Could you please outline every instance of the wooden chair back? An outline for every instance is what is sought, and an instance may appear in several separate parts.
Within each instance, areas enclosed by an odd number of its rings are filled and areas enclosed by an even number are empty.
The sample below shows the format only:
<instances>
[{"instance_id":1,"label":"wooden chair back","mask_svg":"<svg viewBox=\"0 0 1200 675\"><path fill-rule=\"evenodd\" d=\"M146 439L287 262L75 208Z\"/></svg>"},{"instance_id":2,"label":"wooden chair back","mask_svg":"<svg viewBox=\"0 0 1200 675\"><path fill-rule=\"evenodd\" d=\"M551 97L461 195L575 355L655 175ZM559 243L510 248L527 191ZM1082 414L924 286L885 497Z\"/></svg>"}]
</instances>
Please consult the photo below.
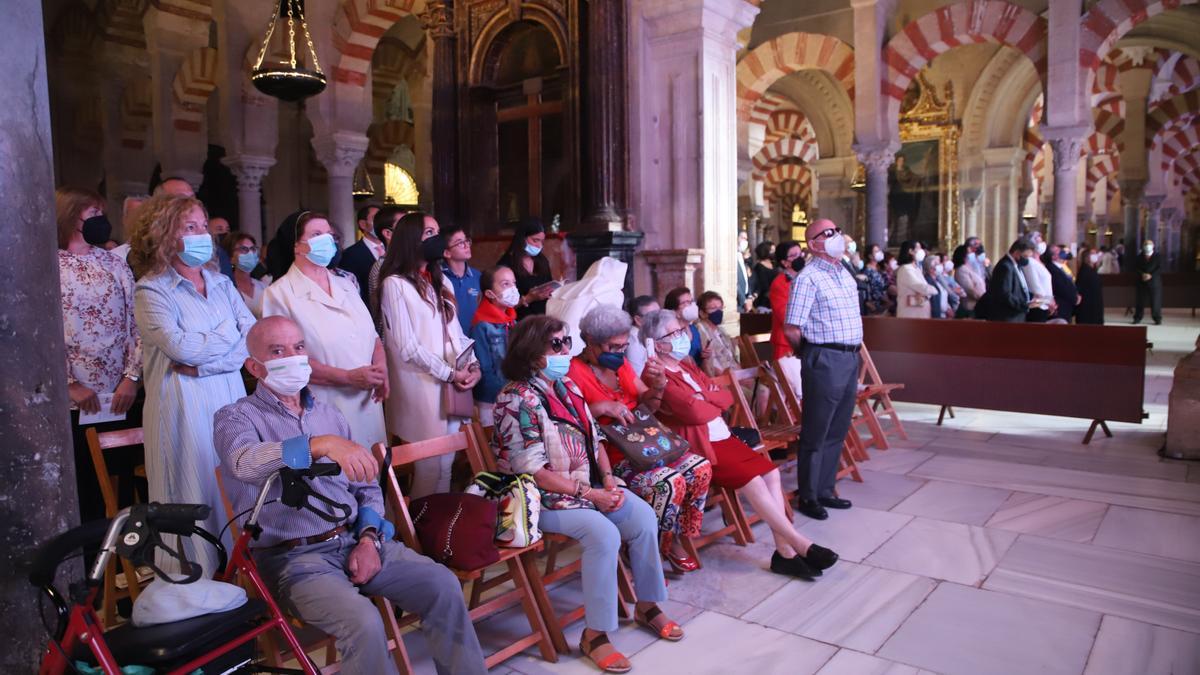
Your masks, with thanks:
<instances>
[{"instance_id":1,"label":"wooden chair back","mask_svg":"<svg viewBox=\"0 0 1200 675\"><path fill-rule=\"evenodd\" d=\"M85 436L104 504L106 518L114 518L120 509L116 490L113 483L116 477L109 472L104 451L140 445L145 441L142 427L103 432L98 432L93 426L85 429ZM137 599L143 586L139 580L136 568L129 559L113 557L105 571L101 611L101 618L107 628L118 623L116 604L119 599L128 598L132 601ZM126 585L123 589L118 586L118 563Z\"/></svg>"}]
</instances>

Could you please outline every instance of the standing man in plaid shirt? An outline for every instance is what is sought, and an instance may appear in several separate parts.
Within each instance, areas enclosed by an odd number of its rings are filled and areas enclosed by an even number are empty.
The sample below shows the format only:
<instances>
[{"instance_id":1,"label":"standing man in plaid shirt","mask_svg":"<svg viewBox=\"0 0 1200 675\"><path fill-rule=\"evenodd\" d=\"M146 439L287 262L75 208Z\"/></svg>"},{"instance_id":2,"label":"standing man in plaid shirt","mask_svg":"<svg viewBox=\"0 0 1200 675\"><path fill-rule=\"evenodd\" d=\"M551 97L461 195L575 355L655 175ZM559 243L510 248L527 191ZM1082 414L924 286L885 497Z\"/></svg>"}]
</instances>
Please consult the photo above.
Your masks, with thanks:
<instances>
[{"instance_id":1,"label":"standing man in plaid shirt","mask_svg":"<svg viewBox=\"0 0 1200 675\"><path fill-rule=\"evenodd\" d=\"M785 335L802 362L803 409L798 468L799 510L811 518L823 520L829 516L825 508L848 509L852 502L835 496L834 487L844 439L847 435L856 398L863 332L856 281L840 262L846 244L841 231L831 220L819 219L808 225L805 238L812 258L793 282L786 312Z\"/></svg>"}]
</instances>

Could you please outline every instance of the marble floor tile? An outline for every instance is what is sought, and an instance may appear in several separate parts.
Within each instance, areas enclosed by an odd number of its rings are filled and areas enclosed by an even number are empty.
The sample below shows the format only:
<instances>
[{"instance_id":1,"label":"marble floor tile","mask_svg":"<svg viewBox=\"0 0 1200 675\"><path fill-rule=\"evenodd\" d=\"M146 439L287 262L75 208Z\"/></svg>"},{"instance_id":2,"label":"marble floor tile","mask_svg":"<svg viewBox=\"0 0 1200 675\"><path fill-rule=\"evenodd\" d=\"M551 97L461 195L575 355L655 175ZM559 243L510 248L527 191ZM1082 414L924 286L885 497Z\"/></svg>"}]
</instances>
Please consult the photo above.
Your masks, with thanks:
<instances>
[{"instance_id":1,"label":"marble floor tile","mask_svg":"<svg viewBox=\"0 0 1200 675\"><path fill-rule=\"evenodd\" d=\"M915 450L896 447L885 451L875 450L869 450L871 458L864 466L869 465L870 470L901 474L907 473L933 457L935 453L924 450Z\"/></svg>"},{"instance_id":2,"label":"marble floor tile","mask_svg":"<svg viewBox=\"0 0 1200 675\"><path fill-rule=\"evenodd\" d=\"M1117 476L1051 467L1038 467L981 459L945 456L935 456L910 473L915 477L978 485L1048 495L1088 500L1200 516L1200 484L1124 476Z\"/></svg>"},{"instance_id":3,"label":"marble floor tile","mask_svg":"<svg viewBox=\"0 0 1200 675\"><path fill-rule=\"evenodd\" d=\"M863 478L863 483L846 480L840 482L837 487L839 497L851 500L855 506L887 511L924 485L925 481L903 475L868 469L870 463L860 464L861 474Z\"/></svg>"},{"instance_id":4,"label":"marble floor tile","mask_svg":"<svg viewBox=\"0 0 1200 675\"><path fill-rule=\"evenodd\" d=\"M1101 617L1098 613L942 582L878 652L877 656L951 675L1010 675L1018 673L1038 673L1048 675L1077 675L1083 671Z\"/></svg>"},{"instance_id":5,"label":"marble floor tile","mask_svg":"<svg viewBox=\"0 0 1200 675\"><path fill-rule=\"evenodd\" d=\"M1171 558L1200 562L1200 517L1189 516L1116 506L1111 506L1103 519L1093 542L1096 545Z\"/></svg>"},{"instance_id":6,"label":"marble floor tile","mask_svg":"<svg viewBox=\"0 0 1200 675\"><path fill-rule=\"evenodd\" d=\"M676 673L724 675L731 673L752 673L756 675L805 675L815 673L837 652L835 647L733 618L716 612L704 612L691 621L686 628L688 634L684 641L677 644L659 640L640 652L632 660L639 673Z\"/></svg>"},{"instance_id":7,"label":"marble floor tile","mask_svg":"<svg viewBox=\"0 0 1200 675\"><path fill-rule=\"evenodd\" d=\"M847 562L839 562L814 583L795 581L789 583L743 615L742 619L824 642L874 653L937 584L933 579Z\"/></svg>"},{"instance_id":8,"label":"marble floor tile","mask_svg":"<svg viewBox=\"0 0 1200 675\"><path fill-rule=\"evenodd\" d=\"M935 519L975 525L982 525L988 520L998 507L1008 499L1011 493L1006 490L938 481L929 482L891 510L895 513L903 513Z\"/></svg>"},{"instance_id":9,"label":"marble floor tile","mask_svg":"<svg viewBox=\"0 0 1200 675\"><path fill-rule=\"evenodd\" d=\"M813 541L837 552L842 560L860 562L896 533L911 520L911 516L864 508L856 506L847 510L830 510L829 519L822 521L813 521L797 513L796 520L799 531Z\"/></svg>"},{"instance_id":10,"label":"marble floor tile","mask_svg":"<svg viewBox=\"0 0 1200 675\"><path fill-rule=\"evenodd\" d=\"M1083 543L1091 541L1095 534L1107 509L1108 504L1018 492L1013 494L986 523L986 527Z\"/></svg>"},{"instance_id":11,"label":"marble floor tile","mask_svg":"<svg viewBox=\"0 0 1200 675\"><path fill-rule=\"evenodd\" d=\"M1142 675L1181 675L1185 673L1200 673L1200 635L1152 625L1115 616L1104 616L1084 675L1125 675L1131 673Z\"/></svg>"},{"instance_id":12,"label":"marble floor tile","mask_svg":"<svg viewBox=\"0 0 1200 675\"><path fill-rule=\"evenodd\" d=\"M989 576L982 588L1075 606L1192 632L1200 632L1200 564L1088 545L1021 535Z\"/></svg>"},{"instance_id":13,"label":"marble floor tile","mask_svg":"<svg viewBox=\"0 0 1200 675\"><path fill-rule=\"evenodd\" d=\"M842 649L819 671L817 675L935 675L929 671L883 659L847 649Z\"/></svg>"},{"instance_id":14,"label":"marble floor tile","mask_svg":"<svg viewBox=\"0 0 1200 675\"><path fill-rule=\"evenodd\" d=\"M919 575L943 579L971 586L978 585L989 573L1017 537L1015 533L923 518L916 518L865 560L869 564Z\"/></svg>"},{"instance_id":15,"label":"marble floor tile","mask_svg":"<svg viewBox=\"0 0 1200 675\"><path fill-rule=\"evenodd\" d=\"M730 540L713 544L700 550L701 569L670 580L668 594L674 600L732 616L739 616L787 583L792 578L770 572L769 564L774 545L769 529L762 523L754 527L756 542L745 547L738 546Z\"/></svg>"}]
</instances>

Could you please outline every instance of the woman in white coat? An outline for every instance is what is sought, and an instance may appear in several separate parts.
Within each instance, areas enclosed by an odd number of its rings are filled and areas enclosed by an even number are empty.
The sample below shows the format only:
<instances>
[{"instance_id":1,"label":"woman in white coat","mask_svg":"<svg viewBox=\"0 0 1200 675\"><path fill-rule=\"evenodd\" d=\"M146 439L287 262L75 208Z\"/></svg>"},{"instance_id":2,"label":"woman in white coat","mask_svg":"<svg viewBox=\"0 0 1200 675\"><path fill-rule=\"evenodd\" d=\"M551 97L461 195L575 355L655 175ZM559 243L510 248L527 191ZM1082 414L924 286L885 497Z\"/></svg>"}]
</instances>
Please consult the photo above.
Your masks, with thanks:
<instances>
[{"instance_id":1,"label":"woman in white coat","mask_svg":"<svg viewBox=\"0 0 1200 675\"><path fill-rule=\"evenodd\" d=\"M456 308L452 288L444 282L440 265L446 246L440 234L427 235L431 230L425 221L433 219L422 213L409 213L396 223L380 272L379 314L382 318L392 393L386 404L389 432L407 442L421 441L455 432L467 419L448 416L443 390L447 385L468 393L480 379L480 371L473 355L462 369L455 369L456 359L468 342L455 315ZM452 455L416 461L410 495L414 498L449 491Z\"/></svg>"},{"instance_id":2,"label":"woman in white coat","mask_svg":"<svg viewBox=\"0 0 1200 675\"><path fill-rule=\"evenodd\" d=\"M903 241L900 247L899 258L899 267L896 273L897 299L896 317L901 318L931 318L930 298L938 295L939 291L937 287L926 282L921 266L926 256L926 252L918 241Z\"/></svg>"},{"instance_id":3,"label":"woman in white coat","mask_svg":"<svg viewBox=\"0 0 1200 675\"><path fill-rule=\"evenodd\" d=\"M380 402L388 397L389 387L384 350L356 284L350 274L326 268L336 252L329 220L323 214L306 212L296 220L294 262L285 274L267 289L263 303L263 316L283 315L290 318L302 328L312 371L309 388L316 397L337 407L349 423L352 441L365 447L388 440Z\"/></svg>"}]
</instances>

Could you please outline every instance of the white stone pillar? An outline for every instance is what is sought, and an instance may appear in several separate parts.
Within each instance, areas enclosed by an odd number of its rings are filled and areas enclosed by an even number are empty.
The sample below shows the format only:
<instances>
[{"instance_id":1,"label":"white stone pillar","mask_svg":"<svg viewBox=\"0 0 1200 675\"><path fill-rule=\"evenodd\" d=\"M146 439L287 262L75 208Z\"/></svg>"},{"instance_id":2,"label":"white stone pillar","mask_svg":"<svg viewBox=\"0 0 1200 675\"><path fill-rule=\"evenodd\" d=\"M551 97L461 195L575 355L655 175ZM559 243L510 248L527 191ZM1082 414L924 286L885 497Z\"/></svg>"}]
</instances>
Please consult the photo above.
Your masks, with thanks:
<instances>
[{"instance_id":1,"label":"white stone pillar","mask_svg":"<svg viewBox=\"0 0 1200 675\"><path fill-rule=\"evenodd\" d=\"M1153 77L1153 71L1150 67L1149 58L1153 52L1151 48L1134 47L1125 49L1135 67L1118 72L1118 85L1125 103L1125 124L1117 142L1122 146L1120 173L1123 194L1127 184L1138 184L1134 198L1128 199L1125 214L1124 237L1127 251L1126 258L1131 258L1130 252L1140 239L1138 205L1148 179L1148 149L1145 137L1145 124L1147 101Z\"/></svg>"},{"instance_id":2,"label":"white stone pillar","mask_svg":"<svg viewBox=\"0 0 1200 675\"><path fill-rule=\"evenodd\" d=\"M899 147L898 142L881 142L883 143L857 144L853 148L859 160L865 166L866 188L866 239L863 243L866 248L875 243L884 248L889 246L888 219L888 170L894 161L895 154Z\"/></svg>"},{"instance_id":3,"label":"white stone pillar","mask_svg":"<svg viewBox=\"0 0 1200 675\"><path fill-rule=\"evenodd\" d=\"M266 236L263 230L261 202L262 196L262 182L268 171L275 163L275 158L249 155L237 155L224 158L221 162L231 169L238 183L239 230L253 236L262 244L266 245Z\"/></svg>"},{"instance_id":4,"label":"white stone pillar","mask_svg":"<svg viewBox=\"0 0 1200 675\"><path fill-rule=\"evenodd\" d=\"M964 242L966 238L979 236L979 221L978 217L979 203L982 191L980 188L970 188L962 191L964 223Z\"/></svg>"},{"instance_id":5,"label":"white stone pillar","mask_svg":"<svg viewBox=\"0 0 1200 675\"><path fill-rule=\"evenodd\" d=\"M353 176L356 168L366 152L369 142L368 137L360 133L339 131L313 139L312 143L318 158L326 168L328 176L329 201L329 215L332 225L340 231L344 246L354 242L356 225L353 197Z\"/></svg>"},{"instance_id":6,"label":"white stone pillar","mask_svg":"<svg viewBox=\"0 0 1200 675\"><path fill-rule=\"evenodd\" d=\"M865 250L866 232L855 232L855 224L852 219L853 214L848 205L848 197L852 194L849 188L849 182L858 162L852 157L831 157L812 161L810 165L814 175L814 193L819 217L834 220L844 231L857 239L861 249Z\"/></svg>"},{"instance_id":7,"label":"white stone pillar","mask_svg":"<svg viewBox=\"0 0 1200 675\"><path fill-rule=\"evenodd\" d=\"M989 256L994 262L1005 251L1016 237L1021 214L1018 196L1021 179L1023 152L1020 147L986 148L983 153L984 166L983 175L982 216L978 224L980 236L989 252Z\"/></svg>"},{"instance_id":8,"label":"white stone pillar","mask_svg":"<svg viewBox=\"0 0 1200 675\"><path fill-rule=\"evenodd\" d=\"M697 253L703 256L696 285L731 300L736 294L735 259L737 255L737 164L736 73L737 33L750 26L759 9L745 0L641 0L631 14L631 23L639 26L632 39L631 78L637 90L633 106L637 176L631 181L640 186L631 203L639 213L635 221L648 230L644 250L676 254L669 258L643 255L643 259L662 272L694 265Z\"/></svg>"},{"instance_id":9,"label":"white stone pillar","mask_svg":"<svg viewBox=\"0 0 1200 675\"><path fill-rule=\"evenodd\" d=\"M1052 147L1053 157L1054 190L1053 227L1051 240L1071 246L1079 242L1077 212L1077 174L1082 146L1088 130L1083 127L1043 127L1043 133Z\"/></svg>"},{"instance_id":10,"label":"white stone pillar","mask_svg":"<svg viewBox=\"0 0 1200 675\"><path fill-rule=\"evenodd\" d=\"M1162 254L1162 258L1166 259L1169 248L1166 244L1164 239L1160 237L1160 233L1165 234L1165 230L1160 228L1160 210L1165 199L1165 195L1159 194L1146 194L1142 200L1142 205L1147 209L1147 223L1145 237L1155 242Z\"/></svg>"}]
</instances>

